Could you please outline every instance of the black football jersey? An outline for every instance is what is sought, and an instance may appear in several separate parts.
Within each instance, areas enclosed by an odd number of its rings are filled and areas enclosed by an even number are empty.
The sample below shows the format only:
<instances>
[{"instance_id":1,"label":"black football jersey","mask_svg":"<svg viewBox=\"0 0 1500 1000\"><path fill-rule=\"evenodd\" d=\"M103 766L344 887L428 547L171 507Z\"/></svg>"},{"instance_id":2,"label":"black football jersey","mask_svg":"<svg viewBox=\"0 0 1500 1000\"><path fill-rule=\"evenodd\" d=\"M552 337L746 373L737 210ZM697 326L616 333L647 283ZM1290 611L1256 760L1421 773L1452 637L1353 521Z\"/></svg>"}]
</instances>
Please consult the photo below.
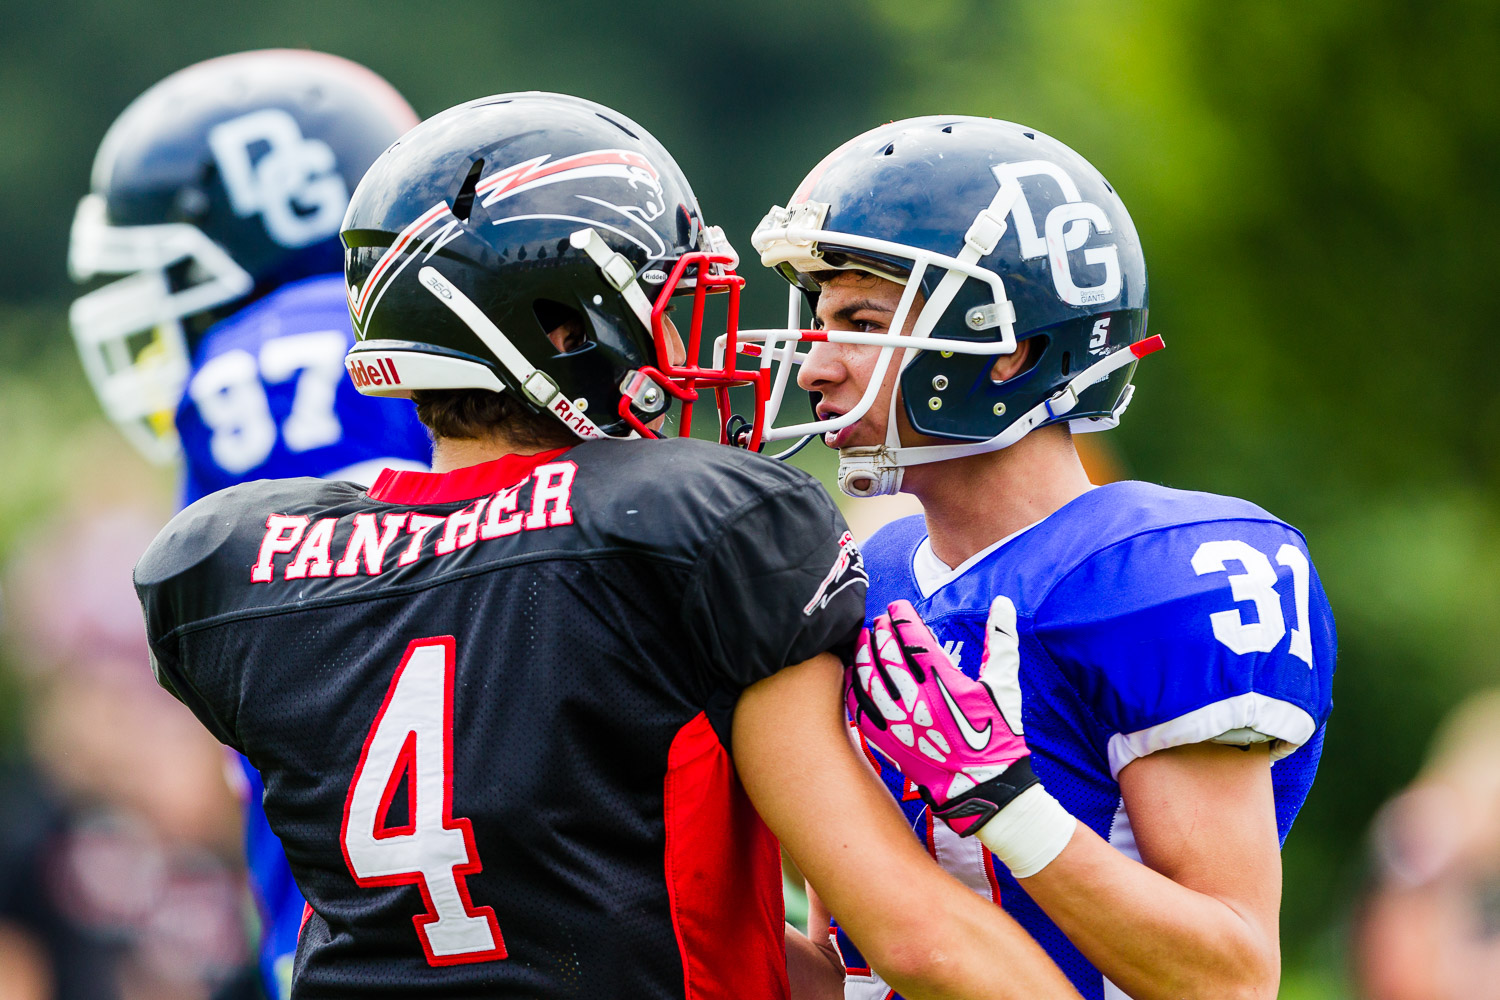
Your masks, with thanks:
<instances>
[{"instance_id":1,"label":"black football jersey","mask_svg":"<svg viewBox=\"0 0 1500 1000\"><path fill-rule=\"evenodd\" d=\"M586 443L537 456L513 456L446 474L386 471L373 487L305 479L245 483L187 507L166 527L135 568L158 678L223 742L244 753L265 778L265 811L309 903L297 957L294 997L769 998L786 996L778 849L739 785L727 749L732 708L745 686L825 650L846 651L862 623L866 580L858 552L825 490L802 472L752 454L691 440Z\"/></svg>"}]
</instances>

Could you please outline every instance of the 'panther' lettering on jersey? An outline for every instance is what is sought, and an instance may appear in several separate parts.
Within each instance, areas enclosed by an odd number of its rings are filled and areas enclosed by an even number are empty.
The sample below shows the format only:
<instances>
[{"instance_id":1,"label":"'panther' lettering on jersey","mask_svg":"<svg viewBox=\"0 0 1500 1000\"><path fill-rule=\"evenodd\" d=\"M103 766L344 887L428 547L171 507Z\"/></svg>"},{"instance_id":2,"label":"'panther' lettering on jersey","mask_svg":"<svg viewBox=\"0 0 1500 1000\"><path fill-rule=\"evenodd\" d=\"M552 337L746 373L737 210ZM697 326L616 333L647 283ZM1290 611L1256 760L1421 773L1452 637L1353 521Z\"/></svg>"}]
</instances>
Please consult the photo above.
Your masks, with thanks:
<instances>
[{"instance_id":1,"label":"'panther' lettering on jersey","mask_svg":"<svg viewBox=\"0 0 1500 1000\"><path fill-rule=\"evenodd\" d=\"M478 499L441 519L424 515L386 514L378 528L373 514L354 514L336 559L333 545L342 519L328 516L314 522L304 515L269 515L250 579L254 583L332 576L380 575L385 567L385 555L399 535L409 537L397 564L405 567L419 561L429 537L437 538L430 550L432 557L444 557L479 542L513 534L565 526L573 524L572 489L577 467L571 460L540 464L524 482ZM292 556L278 568L277 556ZM528 485L532 488L523 501L522 492Z\"/></svg>"}]
</instances>

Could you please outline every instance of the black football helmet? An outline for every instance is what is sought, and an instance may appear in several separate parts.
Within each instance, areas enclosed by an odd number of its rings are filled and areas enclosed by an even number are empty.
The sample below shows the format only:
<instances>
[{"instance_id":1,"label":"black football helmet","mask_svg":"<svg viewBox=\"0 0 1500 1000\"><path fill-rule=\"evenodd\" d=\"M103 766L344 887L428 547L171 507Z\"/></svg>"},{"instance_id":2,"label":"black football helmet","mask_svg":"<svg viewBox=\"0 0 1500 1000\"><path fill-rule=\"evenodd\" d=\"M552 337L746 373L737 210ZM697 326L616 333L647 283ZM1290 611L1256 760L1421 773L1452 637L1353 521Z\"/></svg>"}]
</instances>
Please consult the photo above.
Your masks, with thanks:
<instances>
[{"instance_id":1,"label":"black football helmet","mask_svg":"<svg viewBox=\"0 0 1500 1000\"><path fill-rule=\"evenodd\" d=\"M1160 338L1146 338L1147 275L1139 238L1122 201L1101 174L1071 148L1031 128L987 118L930 116L890 123L856 137L829 154L802 182L786 207L774 207L751 237L764 265L775 268L793 284L789 330L741 331L743 348L777 362L765 437L773 440L838 430L859 420L871 408L896 350L907 350L882 447L841 449L840 487L855 497L896 492L904 467L1005 448L1039 426L1066 421L1075 432L1114 427L1130 401L1135 361L1161 346ZM812 340L880 346L872 380L858 406L833 418L777 427L775 413L797 356L794 345ZM845 268L866 271L907 286L888 334L799 329L801 298L816 302L819 277ZM1042 343L1026 372L999 383L988 377L995 360L1029 338ZM953 443L902 448L897 437L896 399L915 431ZM919 290L925 300L909 335L902 334Z\"/></svg>"},{"instance_id":2,"label":"black football helmet","mask_svg":"<svg viewBox=\"0 0 1500 1000\"><path fill-rule=\"evenodd\" d=\"M676 398L684 402L680 433L689 433L693 403L702 389L714 389L719 407L721 440L758 445L759 420L732 422L727 400L730 385L755 384L758 412L764 408L767 373L734 370L740 278L732 271L738 261L718 227L705 227L692 189L669 153L640 125L604 106L566 95L531 92L484 97L436 115L403 137L376 162L354 193L342 231L350 309L358 339L345 364L362 393L406 397L413 390L471 388L510 392L536 412L550 412L581 438L652 436L646 426ZM728 366L698 365L706 293L729 295ZM673 296L691 294L694 307L686 326L687 363L672 364L663 317ZM547 335L565 317L579 320L584 335L580 344L554 345Z\"/></svg>"},{"instance_id":3,"label":"black football helmet","mask_svg":"<svg viewBox=\"0 0 1500 1000\"><path fill-rule=\"evenodd\" d=\"M267 50L231 55L196 64L167 77L134 100L108 130L93 165L91 189L78 206L71 232L69 263L74 280L94 283L107 276L122 276L77 298L70 309L70 323L87 374L107 413L149 458L167 462L178 450L173 418L187 376L192 340L213 322L284 283L339 270L343 250L336 237L353 187L382 150L418 121L408 103L377 74L341 58L309 51Z\"/></svg>"}]
</instances>

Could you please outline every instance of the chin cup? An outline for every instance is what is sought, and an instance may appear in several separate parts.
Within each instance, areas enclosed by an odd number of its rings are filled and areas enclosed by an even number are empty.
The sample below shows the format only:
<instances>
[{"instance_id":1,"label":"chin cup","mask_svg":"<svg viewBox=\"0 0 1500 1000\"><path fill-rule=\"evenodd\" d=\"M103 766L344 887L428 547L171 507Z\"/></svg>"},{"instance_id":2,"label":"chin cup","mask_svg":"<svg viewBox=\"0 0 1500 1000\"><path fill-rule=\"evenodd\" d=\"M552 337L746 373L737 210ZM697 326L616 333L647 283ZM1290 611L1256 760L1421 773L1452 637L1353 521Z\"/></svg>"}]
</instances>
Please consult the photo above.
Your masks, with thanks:
<instances>
[{"instance_id":1,"label":"chin cup","mask_svg":"<svg viewBox=\"0 0 1500 1000\"><path fill-rule=\"evenodd\" d=\"M838 475L839 488L847 495L857 498L867 498L898 493L904 470L895 464L886 447L841 448Z\"/></svg>"}]
</instances>

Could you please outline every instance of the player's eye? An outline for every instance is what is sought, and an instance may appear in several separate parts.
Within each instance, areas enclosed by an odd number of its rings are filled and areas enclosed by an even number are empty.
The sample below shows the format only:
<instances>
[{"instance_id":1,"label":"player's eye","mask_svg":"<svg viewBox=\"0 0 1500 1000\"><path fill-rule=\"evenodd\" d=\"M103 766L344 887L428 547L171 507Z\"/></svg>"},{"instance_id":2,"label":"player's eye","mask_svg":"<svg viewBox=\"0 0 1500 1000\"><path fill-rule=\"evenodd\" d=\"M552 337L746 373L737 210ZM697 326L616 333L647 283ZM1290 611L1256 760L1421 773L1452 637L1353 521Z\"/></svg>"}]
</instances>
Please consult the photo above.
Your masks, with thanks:
<instances>
[{"instance_id":1,"label":"player's eye","mask_svg":"<svg viewBox=\"0 0 1500 1000\"><path fill-rule=\"evenodd\" d=\"M563 304L548 300L540 299L533 303L533 310L544 334L559 354L569 353L585 346L587 339L587 326L584 317L577 311Z\"/></svg>"},{"instance_id":2,"label":"player's eye","mask_svg":"<svg viewBox=\"0 0 1500 1000\"><path fill-rule=\"evenodd\" d=\"M570 353L579 349L584 345L586 339L580 326L569 323L549 333L549 339L560 354Z\"/></svg>"}]
</instances>

